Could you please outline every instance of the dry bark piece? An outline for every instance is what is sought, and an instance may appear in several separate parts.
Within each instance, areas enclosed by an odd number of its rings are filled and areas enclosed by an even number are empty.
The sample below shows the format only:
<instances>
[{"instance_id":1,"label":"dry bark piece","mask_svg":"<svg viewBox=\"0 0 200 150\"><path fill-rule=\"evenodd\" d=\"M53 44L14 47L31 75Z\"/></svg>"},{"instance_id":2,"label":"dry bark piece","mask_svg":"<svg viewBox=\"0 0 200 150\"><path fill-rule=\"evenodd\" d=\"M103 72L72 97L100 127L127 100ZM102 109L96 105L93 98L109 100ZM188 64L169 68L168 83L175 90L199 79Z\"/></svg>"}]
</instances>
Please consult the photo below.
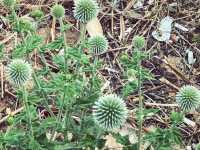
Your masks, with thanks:
<instances>
[{"instance_id":1,"label":"dry bark piece","mask_svg":"<svg viewBox=\"0 0 200 150\"><path fill-rule=\"evenodd\" d=\"M105 148L103 149L112 149L119 150L123 150L123 144L122 146L119 142L118 144L116 140L110 133L109 135L105 136L105 140L106 140L105 144Z\"/></svg>"}]
</instances>

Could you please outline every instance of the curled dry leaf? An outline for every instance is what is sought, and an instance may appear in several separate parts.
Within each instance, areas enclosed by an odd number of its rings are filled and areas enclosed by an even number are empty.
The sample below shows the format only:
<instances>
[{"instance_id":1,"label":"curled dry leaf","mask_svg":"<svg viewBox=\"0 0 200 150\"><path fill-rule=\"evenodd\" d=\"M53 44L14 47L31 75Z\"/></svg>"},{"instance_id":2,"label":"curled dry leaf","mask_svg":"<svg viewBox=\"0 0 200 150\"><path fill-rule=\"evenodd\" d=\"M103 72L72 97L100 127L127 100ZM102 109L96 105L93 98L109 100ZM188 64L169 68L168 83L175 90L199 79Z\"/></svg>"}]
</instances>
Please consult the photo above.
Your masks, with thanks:
<instances>
[{"instance_id":1,"label":"curled dry leaf","mask_svg":"<svg viewBox=\"0 0 200 150\"><path fill-rule=\"evenodd\" d=\"M138 142L138 138L135 131L130 125L127 124L125 125L118 131L121 136L128 136L130 144L131 143L132 144L136 144Z\"/></svg>"},{"instance_id":2,"label":"curled dry leaf","mask_svg":"<svg viewBox=\"0 0 200 150\"><path fill-rule=\"evenodd\" d=\"M172 29L172 26L173 18L169 16L168 16L164 18L160 21L160 23L159 27L157 31L153 31L152 34L152 35L156 40L161 41L169 41Z\"/></svg>"},{"instance_id":3,"label":"curled dry leaf","mask_svg":"<svg viewBox=\"0 0 200 150\"><path fill-rule=\"evenodd\" d=\"M105 144L105 148L103 149L112 149L119 150L123 150L123 145L119 143L117 143L116 139L110 134L106 136L105 137L106 143Z\"/></svg>"},{"instance_id":4,"label":"curled dry leaf","mask_svg":"<svg viewBox=\"0 0 200 150\"><path fill-rule=\"evenodd\" d=\"M87 23L86 28L90 36L103 35L103 32L102 27L99 20L97 19L99 18L95 18L93 19Z\"/></svg>"}]
</instances>

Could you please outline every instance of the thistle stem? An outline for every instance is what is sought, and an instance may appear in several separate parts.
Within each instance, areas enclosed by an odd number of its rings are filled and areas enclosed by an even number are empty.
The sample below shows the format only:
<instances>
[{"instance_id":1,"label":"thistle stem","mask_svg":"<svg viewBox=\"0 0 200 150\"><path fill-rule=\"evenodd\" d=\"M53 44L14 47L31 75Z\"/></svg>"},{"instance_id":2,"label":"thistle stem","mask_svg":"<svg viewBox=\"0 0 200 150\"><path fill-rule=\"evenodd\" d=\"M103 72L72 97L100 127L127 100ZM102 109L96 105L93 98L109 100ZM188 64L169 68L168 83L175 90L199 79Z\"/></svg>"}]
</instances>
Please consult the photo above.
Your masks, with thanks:
<instances>
[{"instance_id":1,"label":"thistle stem","mask_svg":"<svg viewBox=\"0 0 200 150\"><path fill-rule=\"evenodd\" d=\"M55 117L54 113L53 112L50 108L48 104L48 98L46 93L41 86L41 85L34 71L33 72L33 78L35 83L37 87L41 92L41 93L44 98L44 103L47 110L50 114L50 115Z\"/></svg>"},{"instance_id":2,"label":"thistle stem","mask_svg":"<svg viewBox=\"0 0 200 150\"><path fill-rule=\"evenodd\" d=\"M28 103L28 98L27 100L28 94L25 86L23 86L22 90L23 88L23 100L25 105L26 113L28 121L29 126L30 130L29 128L31 136L34 137L32 126L31 116L30 109Z\"/></svg>"},{"instance_id":3,"label":"thistle stem","mask_svg":"<svg viewBox=\"0 0 200 150\"><path fill-rule=\"evenodd\" d=\"M86 35L86 24L82 23L81 22L80 29L80 37L78 43L78 44L84 41L85 41Z\"/></svg>"},{"instance_id":4,"label":"thistle stem","mask_svg":"<svg viewBox=\"0 0 200 150\"><path fill-rule=\"evenodd\" d=\"M141 60L139 60L138 65L138 71L139 75L138 80L138 84L139 92L138 90L139 96L139 128L138 143L138 150L142 149L141 148L142 133L143 116L143 102L142 97L141 82Z\"/></svg>"},{"instance_id":5,"label":"thistle stem","mask_svg":"<svg viewBox=\"0 0 200 150\"><path fill-rule=\"evenodd\" d=\"M68 47L66 41L66 37L64 29L64 26L62 18L60 18L59 21L60 27L60 31L62 34L64 41L64 71L66 75L67 73L67 53L68 55L67 51Z\"/></svg>"}]
</instances>

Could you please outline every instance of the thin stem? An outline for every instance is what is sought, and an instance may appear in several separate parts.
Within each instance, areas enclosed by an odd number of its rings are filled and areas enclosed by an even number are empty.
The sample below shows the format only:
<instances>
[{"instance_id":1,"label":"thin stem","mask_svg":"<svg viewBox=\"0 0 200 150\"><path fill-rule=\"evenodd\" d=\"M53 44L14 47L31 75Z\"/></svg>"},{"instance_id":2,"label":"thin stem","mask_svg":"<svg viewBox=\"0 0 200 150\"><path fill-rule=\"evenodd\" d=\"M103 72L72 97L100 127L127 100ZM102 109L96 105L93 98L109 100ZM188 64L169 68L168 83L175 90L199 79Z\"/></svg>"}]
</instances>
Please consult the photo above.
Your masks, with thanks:
<instances>
[{"instance_id":1,"label":"thin stem","mask_svg":"<svg viewBox=\"0 0 200 150\"><path fill-rule=\"evenodd\" d=\"M26 113L29 125L30 129L30 133L32 137L34 137L33 132L32 126L31 115L28 103L28 98L27 100L28 94L25 86L23 86L23 99L25 106Z\"/></svg>"},{"instance_id":2,"label":"thin stem","mask_svg":"<svg viewBox=\"0 0 200 150\"><path fill-rule=\"evenodd\" d=\"M67 71L68 68L67 65L67 58L68 54L67 51L68 47L66 43L66 37L64 29L64 26L62 18L59 19L60 27L60 31L62 34L64 41L64 72L66 76L67 74L68 69ZM66 96L66 88L64 85L64 92L62 101L61 106L61 108L59 110L57 120L56 128L54 129L51 137L50 140L51 141L56 133L56 131L60 122L62 118L62 114L64 103ZM66 112L68 112L67 110Z\"/></svg>"},{"instance_id":3,"label":"thin stem","mask_svg":"<svg viewBox=\"0 0 200 150\"><path fill-rule=\"evenodd\" d=\"M17 29L19 26L19 20L16 12L14 6L11 8L11 14L12 14L14 18L14 22L17 23Z\"/></svg>"},{"instance_id":4,"label":"thin stem","mask_svg":"<svg viewBox=\"0 0 200 150\"><path fill-rule=\"evenodd\" d=\"M139 128L138 143L138 150L142 149L141 148L142 133L143 116L143 102L142 97L141 82L141 60L139 60L138 65L138 71L139 75L138 80L138 84L139 92L138 90L139 96Z\"/></svg>"},{"instance_id":5,"label":"thin stem","mask_svg":"<svg viewBox=\"0 0 200 150\"><path fill-rule=\"evenodd\" d=\"M41 86L41 85L34 71L33 72L33 78L35 83L37 87L41 92L41 93L44 98L44 103L47 110L50 114L50 115L55 117L54 113L53 112L50 108L48 104L48 97L46 93Z\"/></svg>"},{"instance_id":6,"label":"thin stem","mask_svg":"<svg viewBox=\"0 0 200 150\"><path fill-rule=\"evenodd\" d=\"M94 56L94 61L92 71L92 83L91 87L93 87L91 89L95 88L94 87L95 79L94 81L95 75L97 64L98 56Z\"/></svg>"},{"instance_id":7,"label":"thin stem","mask_svg":"<svg viewBox=\"0 0 200 150\"><path fill-rule=\"evenodd\" d=\"M66 41L66 37L64 29L63 19L61 18L59 19L60 27L60 31L62 34L64 41L64 71L66 75L67 73L67 53L68 55L67 51L68 47Z\"/></svg>"},{"instance_id":8,"label":"thin stem","mask_svg":"<svg viewBox=\"0 0 200 150\"><path fill-rule=\"evenodd\" d=\"M80 37L78 43L78 44L84 41L85 41L86 37L86 24L82 23L81 22L80 29Z\"/></svg>"}]
</instances>

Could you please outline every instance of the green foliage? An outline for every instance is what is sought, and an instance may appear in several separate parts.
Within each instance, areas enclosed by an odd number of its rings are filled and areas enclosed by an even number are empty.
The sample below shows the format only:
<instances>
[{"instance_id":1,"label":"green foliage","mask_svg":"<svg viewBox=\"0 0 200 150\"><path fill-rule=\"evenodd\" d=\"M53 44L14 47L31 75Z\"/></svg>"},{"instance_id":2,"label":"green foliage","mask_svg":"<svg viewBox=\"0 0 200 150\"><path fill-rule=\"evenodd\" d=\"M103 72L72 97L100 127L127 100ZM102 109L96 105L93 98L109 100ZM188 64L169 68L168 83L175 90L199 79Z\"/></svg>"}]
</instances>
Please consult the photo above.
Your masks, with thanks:
<instances>
[{"instance_id":1,"label":"green foliage","mask_svg":"<svg viewBox=\"0 0 200 150\"><path fill-rule=\"evenodd\" d=\"M200 144L199 142L196 146L196 149L194 150L200 150Z\"/></svg>"},{"instance_id":2,"label":"green foliage","mask_svg":"<svg viewBox=\"0 0 200 150\"><path fill-rule=\"evenodd\" d=\"M53 41L51 42L46 45L44 45L41 49L42 52L44 52L48 50L50 51L58 49L59 50L61 50L64 45L64 41L63 37L59 37L57 38Z\"/></svg>"},{"instance_id":3,"label":"green foliage","mask_svg":"<svg viewBox=\"0 0 200 150\"><path fill-rule=\"evenodd\" d=\"M86 23L94 18L98 15L98 10L99 8L97 3L96 0L77 0L76 2L75 0L74 16L76 19L83 23Z\"/></svg>"},{"instance_id":4,"label":"green foliage","mask_svg":"<svg viewBox=\"0 0 200 150\"><path fill-rule=\"evenodd\" d=\"M103 95L102 91L102 87L105 83L103 81L104 77L100 76L104 61L99 58L95 60L91 54L85 54L83 49L87 47L91 50L93 54L98 54L108 49L108 42L105 36L98 36L92 37L80 44L70 47L65 43L64 38L65 31L71 28L71 25L61 23L62 18L64 17L65 11L63 6L56 4L51 9L52 16L61 22L60 31L55 40L46 44L41 36L36 33L37 29L34 21L26 18L19 18L18 12L12 9L11 15L7 15L9 22L19 38L17 45L12 50L11 55L7 56L11 58L11 63L7 65L7 78L10 83L9 87L15 88L12 92L16 95L16 99L20 104L16 106L23 106L23 110L15 115L10 115L5 124L9 126L5 131L0 132L0 149L39 150L91 149L104 149L105 141L105 135L123 126L127 119L128 113L125 103L122 99L114 94L108 95ZM144 37L136 36L133 41L134 49L129 53L123 53L120 58L120 63L122 66L124 74L122 74L124 85L121 92L124 99L135 91L139 89L140 85L138 82L141 76L141 82L147 79L151 79L150 73L144 68L139 69L141 61L146 58L146 54L140 50L145 46ZM144 139L150 141L154 148L158 150L171 148L173 144L179 144L181 139L179 131L176 126L180 124L183 118L182 114L174 112L170 115L172 127L164 129L159 129L146 135ZM77 20L84 24L96 17L99 10L96 0L78 0L75 2L74 15ZM135 149L139 144L131 144L128 136L123 137L118 134L112 133L119 143L125 145L124 150L130 150ZM140 122L140 120L153 115L159 111L156 109L142 109L142 113L137 111L136 114L136 121ZM44 14L40 9L36 9L29 14L38 22L43 18ZM5 59L4 46L0 44L0 60ZM14 5L11 0L5 0L9 6ZM31 79L30 86L23 87ZM36 63L33 70L31 64ZM28 60L29 63L22 60Z\"/></svg>"},{"instance_id":5,"label":"green foliage","mask_svg":"<svg viewBox=\"0 0 200 150\"><path fill-rule=\"evenodd\" d=\"M3 49L4 51L4 45L1 44L0 47L0 59L3 59L4 55Z\"/></svg>"},{"instance_id":6,"label":"green foliage","mask_svg":"<svg viewBox=\"0 0 200 150\"><path fill-rule=\"evenodd\" d=\"M170 120L171 120L173 125L180 125L178 124L182 123L184 116L182 113L174 112L172 112L170 116Z\"/></svg>"},{"instance_id":7,"label":"green foliage","mask_svg":"<svg viewBox=\"0 0 200 150\"><path fill-rule=\"evenodd\" d=\"M124 86L123 87L122 92L124 97L125 97L136 91L138 88L138 79L139 75L138 68L138 63L142 60L148 57L146 55L144 52L138 51L134 51L131 58L127 53L122 53L120 57L120 61L125 71L124 78L128 80ZM145 68L141 68L141 80L143 81L147 79L152 79L150 72L146 69ZM130 73L131 71L131 75L130 77Z\"/></svg>"},{"instance_id":8,"label":"green foliage","mask_svg":"<svg viewBox=\"0 0 200 150\"><path fill-rule=\"evenodd\" d=\"M141 49L145 46L145 40L143 36L135 36L133 39L132 44L134 47L135 48L140 50Z\"/></svg>"},{"instance_id":9,"label":"green foliage","mask_svg":"<svg viewBox=\"0 0 200 150\"><path fill-rule=\"evenodd\" d=\"M158 128L154 131L151 132L147 134L146 135L144 139L145 140L146 140L150 141L153 146L155 150L168 150L173 149L173 145L177 144L181 144L181 139L182 141L180 131L176 128L174 127L172 127L168 129L167 128L163 129Z\"/></svg>"},{"instance_id":10,"label":"green foliage","mask_svg":"<svg viewBox=\"0 0 200 150\"><path fill-rule=\"evenodd\" d=\"M36 31L37 27L36 23L27 18L19 18L16 20L15 18L13 25L13 30L17 32L23 34L21 33L25 33L26 34L32 32L30 33L34 33Z\"/></svg>"},{"instance_id":11,"label":"green foliage","mask_svg":"<svg viewBox=\"0 0 200 150\"><path fill-rule=\"evenodd\" d=\"M39 47L43 40L44 39L40 36L35 34L31 34L31 35L26 36L24 40L19 44L16 47L13 51L12 53L12 57L15 58L22 58L28 55L35 49Z\"/></svg>"},{"instance_id":12,"label":"green foliage","mask_svg":"<svg viewBox=\"0 0 200 150\"><path fill-rule=\"evenodd\" d=\"M161 150L159 149L165 150L169 150L173 149L173 146L176 145L180 144L182 143L182 139L180 131L177 127L177 125L181 124L183 120L183 115L182 113L172 112L170 116L170 119L172 124L170 128L160 129L162 128L157 128L156 130L152 131L145 135L144 140L146 140L150 141L153 146L155 150Z\"/></svg>"},{"instance_id":13,"label":"green foliage","mask_svg":"<svg viewBox=\"0 0 200 150\"><path fill-rule=\"evenodd\" d=\"M2 0L4 6L8 8L13 8L15 6L16 2L16 0Z\"/></svg>"}]
</instances>

